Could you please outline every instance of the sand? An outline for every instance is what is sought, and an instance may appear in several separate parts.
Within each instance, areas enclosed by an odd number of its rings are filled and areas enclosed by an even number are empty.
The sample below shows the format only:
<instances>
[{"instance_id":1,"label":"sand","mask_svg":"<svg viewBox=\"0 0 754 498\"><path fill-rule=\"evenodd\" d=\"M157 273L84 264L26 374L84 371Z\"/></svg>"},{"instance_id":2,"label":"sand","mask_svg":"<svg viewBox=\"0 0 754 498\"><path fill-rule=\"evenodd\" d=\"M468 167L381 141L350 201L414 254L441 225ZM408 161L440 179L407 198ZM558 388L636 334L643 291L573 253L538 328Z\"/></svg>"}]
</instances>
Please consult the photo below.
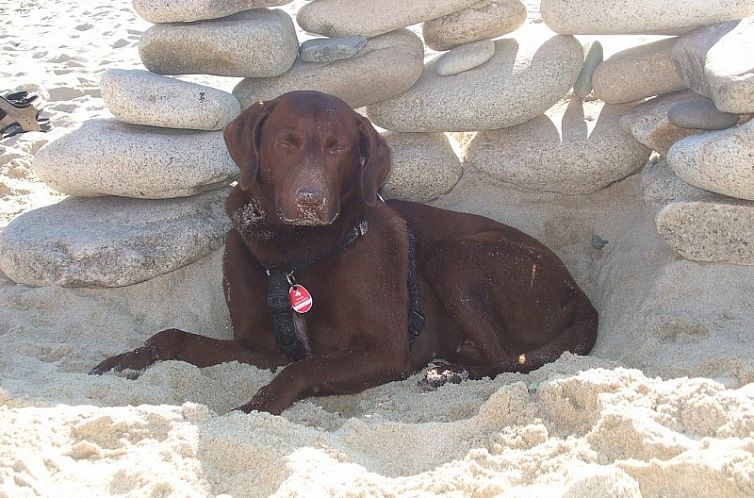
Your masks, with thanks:
<instances>
[{"instance_id":1,"label":"sand","mask_svg":"<svg viewBox=\"0 0 754 498\"><path fill-rule=\"evenodd\" d=\"M697 264L680 259L661 243L654 227L655 211L644 204L642 181L638 175L593 195L574 198L527 193L495 182L468 168L458 186L436 205L484 214L521 228L543 240L562 257L601 313L600 337L592 357L567 356L529 375L508 374L425 392L416 384L421 375L352 395L301 400L279 417L228 411L249 399L274 374L234 363L201 369L179 362L160 362L134 381L115 375L91 377L85 372L106 356L135 346L160 328L177 327L218 337L230 336L220 284L220 251L188 267L136 286L113 290L25 288L0 275L0 497L177 496L446 496L450 497L659 496L754 497L754 269ZM147 26L125 1L58 2L51 0L9 1L0 8L0 92L22 87L42 93L55 129L50 134L30 133L0 141L0 229L19 213L62 199L36 179L29 167L34 154L42 145L91 118L109 115L99 95L98 80L104 68L140 68L136 47L139 35ZM229 90L236 80L193 76L193 80ZM594 233L610 242L601 252L590 247ZM533 5L532 28L542 28ZM301 1L283 7L295 12Z\"/></svg>"}]
</instances>

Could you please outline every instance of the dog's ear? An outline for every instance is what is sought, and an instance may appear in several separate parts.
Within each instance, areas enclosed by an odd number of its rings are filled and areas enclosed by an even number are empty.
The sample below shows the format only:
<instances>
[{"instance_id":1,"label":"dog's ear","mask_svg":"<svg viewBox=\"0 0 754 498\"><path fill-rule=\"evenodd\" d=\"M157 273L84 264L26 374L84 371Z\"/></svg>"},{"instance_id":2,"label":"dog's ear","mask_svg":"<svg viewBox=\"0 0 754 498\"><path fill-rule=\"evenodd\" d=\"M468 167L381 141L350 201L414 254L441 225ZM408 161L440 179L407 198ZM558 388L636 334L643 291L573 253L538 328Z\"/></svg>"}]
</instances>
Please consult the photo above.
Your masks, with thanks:
<instances>
[{"instance_id":1,"label":"dog's ear","mask_svg":"<svg viewBox=\"0 0 754 498\"><path fill-rule=\"evenodd\" d=\"M391 152L385 140L375 129L367 118L359 116L359 130L360 138L359 147L362 160L361 175L361 191L364 202L371 207L376 205L378 190L387 180L391 167Z\"/></svg>"},{"instance_id":2,"label":"dog's ear","mask_svg":"<svg viewBox=\"0 0 754 498\"><path fill-rule=\"evenodd\" d=\"M268 103L260 101L245 110L224 128L224 139L231 157L240 169L239 186L244 190L248 190L254 182L259 169L259 148L262 125L269 112Z\"/></svg>"}]
</instances>

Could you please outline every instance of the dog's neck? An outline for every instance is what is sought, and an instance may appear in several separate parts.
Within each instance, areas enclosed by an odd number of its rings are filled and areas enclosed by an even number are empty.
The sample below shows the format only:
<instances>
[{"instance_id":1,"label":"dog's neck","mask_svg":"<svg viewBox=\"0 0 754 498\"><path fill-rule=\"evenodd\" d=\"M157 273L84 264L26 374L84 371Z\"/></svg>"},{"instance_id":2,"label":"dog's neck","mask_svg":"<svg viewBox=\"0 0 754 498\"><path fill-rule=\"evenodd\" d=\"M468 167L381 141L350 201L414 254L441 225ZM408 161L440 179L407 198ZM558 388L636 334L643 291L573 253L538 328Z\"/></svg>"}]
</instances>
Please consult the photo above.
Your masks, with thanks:
<instances>
[{"instance_id":1,"label":"dog's neck","mask_svg":"<svg viewBox=\"0 0 754 498\"><path fill-rule=\"evenodd\" d=\"M347 233L357 225L364 216L366 207L358 196L353 196L341 206L340 214L331 224L314 226L300 226L288 224L281 221L274 211L274 207L266 205L264 201L257 198L236 186L231 192L226 203L226 211L235 230L240 234L249 250L263 266L285 268L301 260L310 259L312 255L323 254L331 250L336 242L343 240Z\"/></svg>"}]
</instances>

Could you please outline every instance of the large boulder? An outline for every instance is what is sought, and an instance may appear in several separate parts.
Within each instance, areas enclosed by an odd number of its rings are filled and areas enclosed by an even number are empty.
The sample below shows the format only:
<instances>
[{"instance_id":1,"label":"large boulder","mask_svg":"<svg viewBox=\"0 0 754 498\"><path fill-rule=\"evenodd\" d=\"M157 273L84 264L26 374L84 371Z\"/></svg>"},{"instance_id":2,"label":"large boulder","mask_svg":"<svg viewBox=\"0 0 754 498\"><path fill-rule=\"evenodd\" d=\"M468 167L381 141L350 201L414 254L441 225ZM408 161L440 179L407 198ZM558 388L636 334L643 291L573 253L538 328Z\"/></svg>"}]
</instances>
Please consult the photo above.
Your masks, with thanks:
<instances>
[{"instance_id":1,"label":"large boulder","mask_svg":"<svg viewBox=\"0 0 754 498\"><path fill-rule=\"evenodd\" d=\"M307 63L299 59L288 72L280 76L268 78L250 78L242 80L232 92L246 108L259 100L269 100L289 91L300 90L316 90L334 95L342 99L355 108L387 99L408 90L420 77L423 66L424 48L420 38L410 30L398 30L369 40L367 44L357 56L347 59L329 63Z\"/></svg>"},{"instance_id":2,"label":"large boulder","mask_svg":"<svg viewBox=\"0 0 754 498\"><path fill-rule=\"evenodd\" d=\"M620 119L630 107L590 103L582 104L580 100L573 99L564 112L552 112L549 116L543 115L518 126L498 130L479 132L467 150L466 163L498 179L529 190L556 192L567 194L584 194L598 191L640 169L649 157L651 152L618 126Z\"/></svg>"},{"instance_id":3,"label":"large boulder","mask_svg":"<svg viewBox=\"0 0 754 498\"><path fill-rule=\"evenodd\" d=\"M101 85L102 97L111 113L120 121L133 124L182 129L221 130L240 113L240 104L234 96L221 90L160 75L145 70L129 70L111 69L102 74Z\"/></svg>"},{"instance_id":4,"label":"large boulder","mask_svg":"<svg viewBox=\"0 0 754 498\"><path fill-rule=\"evenodd\" d=\"M42 148L34 158L33 171L52 189L74 196L89 197L110 195L151 199L187 196L228 184L238 173L238 169L228 153L221 131L194 131L129 125L110 119L88 120L79 128Z\"/></svg>"},{"instance_id":5,"label":"large boulder","mask_svg":"<svg viewBox=\"0 0 754 498\"><path fill-rule=\"evenodd\" d=\"M144 66L151 71L161 74L209 74L221 76L252 77L266 77L279 75L288 70L298 56L298 41L293 21L288 14L280 10L254 9L221 19L184 24L160 24L151 27L143 34L139 44L139 53Z\"/></svg>"},{"instance_id":6,"label":"large boulder","mask_svg":"<svg viewBox=\"0 0 754 498\"><path fill-rule=\"evenodd\" d=\"M139 16L152 23L165 23L188 22L221 18L251 9L273 7L290 3L293 0L185 0L177 2L173 0L133 0L133 8Z\"/></svg>"},{"instance_id":7,"label":"large boulder","mask_svg":"<svg viewBox=\"0 0 754 498\"><path fill-rule=\"evenodd\" d=\"M305 31L331 37L356 36L372 37L428 20L434 19L465 8L479 2L479 0L424 0L420 1L390 0L315 0L303 6L297 14L297 22Z\"/></svg>"},{"instance_id":8,"label":"large boulder","mask_svg":"<svg viewBox=\"0 0 754 498\"><path fill-rule=\"evenodd\" d=\"M527 12L526 5L520 0L483 0L465 9L423 23L422 31L425 42L430 48L440 51L480 40L492 39L513 32L524 24L527 19Z\"/></svg>"},{"instance_id":9,"label":"large boulder","mask_svg":"<svg viewBox=\"0 0 754 498\"><path fill-rule=\"evenodd\" d=\"M540 10L545 22L553 31L564 34L631 34L651 32L660 32L675 33L697 27L745 17L754 14L754 2L738 0L688 0L684 2L677 2L665 0L634 0L618 4L613 0L542 0Z\"/></svg>"},{"instance_id":10,"label":"large boulder","mask_svg":"<svg viewBox=\"0 0 754 498\"><path fill-rule=\"evenodd\" d=\"M221 246L229 225L223 206L227 191L219 190L192 197L164 200L142 200L111 197L94 199L68 198L56 204L30 211L18 217L7 226L0 235L0 269L15 282L31 286L102 287L121 287L144 281L180 268L206 256Z\"/></svg>"},{"instance_id":11,"label":"large boulder","mask_svg":"<svg viewBox=\"0 0 754 498\"><path fill-rule=\"evenodd\" d=\"M437 58L427 64L419 81L405 93L367 107L367 113L376 124L390 130L408 132L461 131L491 130L521 124L543 113L566 94L576 80L583 62L583 47L574 37L557 35L539 45L539 41L531 42L527 36L519 40L509 38L496 40L495 55L486 63L473 69L452 76L439 76L436 69Z\"/></svg>"}]
</instances>

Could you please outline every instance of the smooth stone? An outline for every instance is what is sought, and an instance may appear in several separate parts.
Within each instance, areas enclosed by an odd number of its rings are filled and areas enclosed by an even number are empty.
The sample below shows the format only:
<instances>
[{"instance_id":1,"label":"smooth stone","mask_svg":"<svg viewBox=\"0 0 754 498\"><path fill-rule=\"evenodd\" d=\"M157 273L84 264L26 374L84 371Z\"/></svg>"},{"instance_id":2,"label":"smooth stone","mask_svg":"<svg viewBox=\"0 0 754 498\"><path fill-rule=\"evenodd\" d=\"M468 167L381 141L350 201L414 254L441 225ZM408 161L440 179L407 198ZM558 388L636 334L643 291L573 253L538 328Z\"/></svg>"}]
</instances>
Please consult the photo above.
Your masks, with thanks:
<instances>
[{"instance_id":1,"label":"smooth stone","mask_svg":"<svg viewBox=\"0 0 754 498\"><path fill-rule=\"evenodd\" d=\"M712 98L719 111L739 114L754 113L754 46L754 18L748 18L739 22L737 26L725 35L707 52L705 68L705 77L709 86Z\"/></svg>"},{"instance_id":2,"label":"smooth stone","mask_svg":"<svg viewBox=\"0 0 754 498\"><path fill-rule=\"evenodd\" d=\"M604 59L604 52L602 44L598 41L594 41L589 46L585 57L584 64L577 80L573 87L575 95L583 99L592 92L593 86L592 80L594 72L598 65L602 63Z\"/></svg>"},{"instance_id":3,"label":"smooth stone","mask_svg":"<svg viewBox=\"0 0 754 498\"><path fill-rule=\"evenodd\" d=\"M108 119L88 120L79 128L42 148L35 156L32 166L33 170L50 188L66 194L82 197L92 197L109 195L151 199L187 196L225 185L238 175L238 169L228 153L221 131L197 131L135 126Z\"/></svg>"},{"instance_id":4,"label":"smooth stone","mask_svg":"<svg viewBox=\"0 0 754 498\"><path fill-rule=\"evenodd\" d=\"M529 41L528 36L518 40L508 38L496 40L495 55L486 63L474 69L450 76L439 76L436 70L437 58L426 65L421 78L410 90L398 96L367 107L368 116L379 126L393 131L414 132L491 130L521 124L543 113L567 93L577 78L583 62L583 47L574 37L557 35L540 45Z\"/></svg>"},{"instance_id":5,"label":"smooth stone","mask_svg":"<svg viewBox=\"0 0 754 498\"><path fill-rule=\"evenodd\" d=\"M711 89L705 75L705 69L708 51L724 36L736 26L737 21L701 27L679 37L672 51L673 60L687 87L699 94L709 97L711 96Z\"/></svg>"},{"instance_id":6,"label":"smooth stone","mask_svg":"<svg viewBox=\"0 0 754 498\"><path fill-rule=\"evenodd\" d=\"M358 55L367 43L367 39L363 37L342 37L340 38L320 38L307 40L301 44L299 51L301 58L304 62L333 62L350 58Z\"/></svg>"},{"instance_id":7,"label":"smooth stone","mask_svg":"<svg viewBox=\"0 0 754 498\"><path fill-rule=\"evenodd\" d=\"M710 99L700 98L699 100L678 103L671 107L668 113L668 119L674 125L684 128L688 128L708 130L720 130L732 127L737 123L739 117L738 114L720 112L715 106L714 102Z\"/></svg>"},{"instance_id":8,"label":"smooth stone","mask_svg":"<svg viewBox=\"0 0 754 498\"><path fill-rule=\"evenodd\" d=\"M676 39L670 38L634 47L617 53L598 65L594 72L592 80L595 96L607 103L615 104L632 102L653 96L669 93L680 90L686 87L680 74L673 63L672 52Z\"/></svg>"},{"instance_id":9,"label":"smooth stone","mask_svg":"<svg viewBox=\"0 0 754 498\"><path fill-rule=\"evenodd\" d=\"M700 262L745 265L754 265L754 203L721 198L713 201L682 201L670 203L660 211L657 217L657 228L661 237L670 247L684 258Z\"/></svg>"},{"instance_id":10,"label":"smooth stone","mask_svg":"<svg viewBox=\"0 0 754 498\"><path fill-rule=\"evenodd\" d=\"M383 135L392 152L392 167L388 181L380 191L385 197L424 202L435 199L450 191L457 183L462 173L462 167L459 159L454 152L447 137L442 133L402 133L388 132Z\"/></svg>"},{"instance_id":11,"label":"smooth stone","mask_svg":"<svg viewBox=\"0 0 754 498\"><path fill-rule=\"evenodd\" d=\"M244 11L259 8L275 7L289 3L293 0L184 0L180 1L170 0L133 0L133 7L137 14L147 21L155 24L166 23L188 22L221 18L229 16Z\"/></svg>"},{"instance_id":12,"label":"smooth stone","mask_svg":"<svg viewBox=\"0 0 754 498\"><path fill-rule=\"evenodd\" d=\"M615 0L541 0L540 11L546 25L555 32L566 34L633 34L655 32L668 34L689 28L742 18L754 14L754 2L738 0L688 0L684 2L674 2L666 0L633 0L616 5Z\"/></svg>"},{"instance_id":13,"label":"smooth stone","mask_svg":"<svg viewBox=\"0 0 754 498\"><path fill-rule=\"evenodd\" d=\"M223 19L183 24L161 24L153 26L143 33L139 45L139 54L144 65L148 70L161 74L210 74L220 76L251 77L269 77L285 73L297 58L299 45L293 21L287 13L281 10L258 9L243 12Z\"/></svg>"},{"instance_id":14,"label":"smooth stone","mask_svg":"<svg viewBox=\"0 0 754 498\"><path fill-rule=\"evenodd\" d=\"M630 107L623 106L604 105L598 102L583 103L575 98L564 111L556 111L549 115L543 115L515 127L478 133L467 150L465 162L495 178L528 190L569 194L586 194L598 191L617 181L622 180L645 165L651 152L619 127L620 118Z\"/></svg>"},{"instance_id":15,"label":"smooth stone","mask_svg":"<svg viewBox=\"0 0 754 498\"><path fill-rule=\"evenodd\" d=\"M109 69L102 75L101 84L102 97L111 113L120 121L133 124L181 129L218 130L222 129L241 112L240 105L237 99L231 94L211 87L183 81L142 70Z\"/></svg>"},{"instance_id":16,"label":"smooth stone","mask_svg":"<svg viewBox=\"0 0 754 498\"><path fill-rule=\"evenodd\" d=\"M484 40L456 47L441 55L438 59L436 65L436 69L439 75L446 76L457 74L474 68L483 64L493 57L496 48L495 43L491 40Z\"/></svg>"},{"instance_id":17,"label":"smooth stone","mask_svg":"<svg viewBox=\"0 0 754 498\"><path fill-rule=\"evenodd\" d=\"M303 6L297 14L297 21L300 27L308 32L330 37L361 36L369 38L425 21L437 18L473 5L480 0L423 0L419 2L400 0L315 0Z\"/></svg>"},{"instance_id":18,"label":"smooth stone","mask_svg":"<svg viewBox=\"0 0 754 498\"><path fill-rule=\"evenodd\" d=\"M398 30L369 40L362 52L356 57L331 63L308 63L298 60L288 72L280 76L271 78L250 78L242 80L234 89L233 93L239 100L244 108L252 105L259 100L269 100L290 91L301 90L315 90L337 96L355 108L381 101L402 93L409 89L419 78L423 69L424 47L419 36L408 30Z\"/></svg>"},{"instance_id":19,"label":"smooth stone","mask_svg":"<svg viewBox=\"0 0 754 498\"><path fill-rule=\"evenodd\" d=\"M520 0L484 0L464 9L423 23L422 32L426 44L434 50L441 51L480 40L492 39L513 32L524 24L527 19L527 12L526 5Z\"/></svg>"},{"instance_id":20,"label":"smooth stone","mask_svg":"<svg viewBox=\"0 0 754 498\"><path fill-rule=\"evenodd\" d=\"M741 126L719 131L713 131L683 139L672 146L667 156L668 164L678 176L693 186L721 194L742 199L754 200L754 120Z\"/></svg>"},{"instance_id":21,"label":"smooth stone","mask_svg":"<svg viewBox=\"0 0 754 498\"><path fill-rule=\"evenodd\" d=\"M659 211L670 203L681 201L712 201L721 199L721 196L692 186L685 182L673 173L664 158L659 158L656 162L647 165L641 175L641 188L644 200L647 205Z\"/></svg>"},{"instance_id":22,"label":"smooth stone","mask_svg":"<svg viewBox=\"0 0 754 498\"><path fill-rule=\"evenodd\" d=\"M680 103L694 102L704 98L691 91L687 90L653 98L636 106L622 118L620 124L622 129L631 134L639 142L662 155L666 155L671 146L679 140L688 136L702 133L702 130L698 130L679 127L671 123L668 116L671 108Z\"/></svg>"},{"instance_id":23,"label":"smooth stone","mask_svg":"<svg viewBox=\"0 0 754 498\"><path fill-rule=\"evenodd\" d=\"M0 267L7 276L18 283L31 286L97 287L121 287L145 281L185 266L206 256L221 246L229 226L223 207L227 192L223 189L192 197L164 200L143 200L112 197L93 199L69 198L53 205L30 211L16 218L0 233Z\"/></svg>"}]
</instances>

